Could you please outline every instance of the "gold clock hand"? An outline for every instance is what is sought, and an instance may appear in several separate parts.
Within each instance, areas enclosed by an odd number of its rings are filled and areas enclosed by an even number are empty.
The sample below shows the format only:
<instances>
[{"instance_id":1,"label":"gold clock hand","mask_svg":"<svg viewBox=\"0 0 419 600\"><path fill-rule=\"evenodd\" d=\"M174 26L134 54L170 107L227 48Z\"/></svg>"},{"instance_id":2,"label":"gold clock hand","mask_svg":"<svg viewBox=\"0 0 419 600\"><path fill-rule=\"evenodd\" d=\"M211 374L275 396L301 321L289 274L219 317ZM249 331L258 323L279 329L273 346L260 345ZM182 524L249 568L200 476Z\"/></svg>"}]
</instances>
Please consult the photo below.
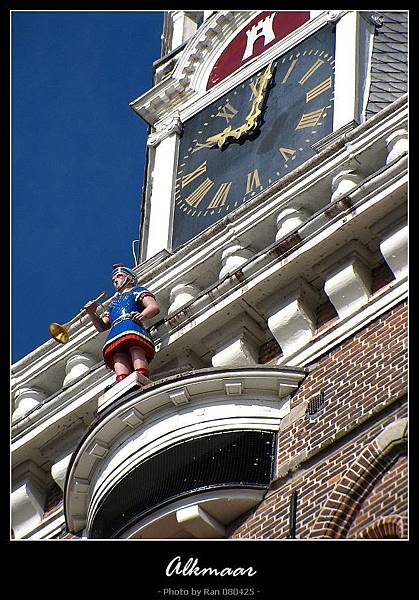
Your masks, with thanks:
<instances>
[{"instance_id":1,"label":"gold clock hand","mask_svg":"<svg viewBox=\"0 0 419 600\"><path fill-rule=\"evenodd\" d=\"M272 62L270 62L262 74L259 80L260 84L254 97L251 110L249 114L247 115L246 120L247 127L246 131L248 131L255 127L257 123L257 118L261 113L261 106L263 102L267 89L268 83L272 76Z\"/></svg>"},{"instance_id":2,"label":"gold clock hand","mask_svg":"<svg viewBox=\"0 0 419 600\"><path fill-rule=\"evenodd\" d=\"M261 112L261 106L266 93L269 80L272 76L272 62L270 62L258 81L259 84L257 89L253 93L253 99L251 109L247 116L244 124L234 129L230 126L225 129L221 132L207 138L205 142L211 142L218 145L221 148L227 140L229 138L239 139L242 135L255 128L257 124L257 119Z\"/></svg>"}]
</instances>

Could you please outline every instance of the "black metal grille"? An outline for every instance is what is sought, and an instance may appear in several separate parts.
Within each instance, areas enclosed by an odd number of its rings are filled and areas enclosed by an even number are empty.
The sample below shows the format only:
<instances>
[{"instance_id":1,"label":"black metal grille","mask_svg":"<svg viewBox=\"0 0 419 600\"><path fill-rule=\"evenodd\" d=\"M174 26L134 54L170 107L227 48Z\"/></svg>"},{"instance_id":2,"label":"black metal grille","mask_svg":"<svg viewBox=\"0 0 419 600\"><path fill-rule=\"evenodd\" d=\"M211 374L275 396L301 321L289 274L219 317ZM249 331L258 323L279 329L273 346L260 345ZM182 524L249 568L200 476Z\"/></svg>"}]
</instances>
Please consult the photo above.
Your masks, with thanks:
<instances>
[{"instance_id":1,"label":"black metal grille","mask_svg":"<svg viewBox=\"0 0 419 600\"><path fill-rule=\"evenodd\" d=\"M111 490L99 505L90 528L89 537L95 539L107 539L116 537L139 519L170 502L189 494L211 489L230 487L264 488L268 486L272 478L274 461L275 433L266 431L238 430L208 434L184 441L165 449L142 462Z\"/></svg>"},{"instance_id":2,"label":"black metal grille","mask_svg":"<svg viewBox=\"0 0 419 600\"><path fill-rule=\"evenodd\" d=\"M323 391L313 398L309 400L307 408L307 414L311 417L317 414L323 406L325 401L325 396Z\"/></svg>"}]
</instances>

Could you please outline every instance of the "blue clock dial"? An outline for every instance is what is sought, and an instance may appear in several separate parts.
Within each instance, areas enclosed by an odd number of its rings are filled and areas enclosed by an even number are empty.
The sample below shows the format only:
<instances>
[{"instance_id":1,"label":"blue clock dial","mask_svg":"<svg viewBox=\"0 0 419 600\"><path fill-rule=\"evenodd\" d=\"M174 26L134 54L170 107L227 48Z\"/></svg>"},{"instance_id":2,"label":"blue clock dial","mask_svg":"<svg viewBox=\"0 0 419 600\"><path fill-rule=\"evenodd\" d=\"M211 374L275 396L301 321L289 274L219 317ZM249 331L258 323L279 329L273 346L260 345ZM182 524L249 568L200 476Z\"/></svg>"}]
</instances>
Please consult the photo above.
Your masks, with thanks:
<instances>
[{"instance_id":1,"label":"blue clock dial","mask_svg":"<svg viewBox=\"0 0 419 600\"><path fill-rule=\"evenodd\" d=\"M173 249L178 247L283 177L315 154L313 144L332 132L333 120L335 35L332 27L326 26L289 51L263 66L259 71L224 95L186 122L180 142L175 193L175 209L173 231Z\"/></svg>"}]
</instances>

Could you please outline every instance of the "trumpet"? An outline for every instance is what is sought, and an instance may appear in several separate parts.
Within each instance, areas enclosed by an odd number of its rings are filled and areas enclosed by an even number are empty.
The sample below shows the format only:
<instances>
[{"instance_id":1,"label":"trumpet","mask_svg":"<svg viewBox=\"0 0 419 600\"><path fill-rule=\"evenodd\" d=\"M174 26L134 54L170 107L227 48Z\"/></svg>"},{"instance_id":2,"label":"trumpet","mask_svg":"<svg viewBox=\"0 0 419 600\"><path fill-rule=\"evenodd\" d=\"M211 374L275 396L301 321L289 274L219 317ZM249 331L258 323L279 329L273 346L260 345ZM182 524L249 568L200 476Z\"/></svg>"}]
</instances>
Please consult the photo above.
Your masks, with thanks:
<instances>
[{"instance_id":1,"label":"trumpet","mask_svg":"<svg viewBox=\"0 0 419 600\"><path fill-rule=\"evenodd\" d=\"M64 344L69 341L69 329L72 324L83 315L86 309L82 309L78 314L65 324L51 323L49 326L49 331L52 337L58 342ZM93 301L95 302L99 301L104 295L105 297L108 292L104 291Z\"/></svg>"}]
</instances>

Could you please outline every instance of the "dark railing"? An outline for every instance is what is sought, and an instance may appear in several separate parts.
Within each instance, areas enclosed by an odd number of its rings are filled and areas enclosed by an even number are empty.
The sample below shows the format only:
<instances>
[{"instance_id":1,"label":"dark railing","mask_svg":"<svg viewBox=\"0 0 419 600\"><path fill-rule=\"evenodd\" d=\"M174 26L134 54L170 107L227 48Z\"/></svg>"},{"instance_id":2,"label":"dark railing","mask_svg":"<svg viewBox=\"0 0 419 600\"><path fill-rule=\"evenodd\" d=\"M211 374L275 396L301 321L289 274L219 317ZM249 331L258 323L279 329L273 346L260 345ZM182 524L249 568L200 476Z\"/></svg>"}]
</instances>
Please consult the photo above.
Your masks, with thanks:
<instances>
[{"instance_id":1,"label":"dark railing","mask_svg":"<svg viewBox=\"0 0 419 600\"><path fill-rule=\"evenodd\" d=\"M124 477L107 495L101 502L93 518L88 537L106 539L118 537L127 529L150 513L180 498L200 492L223 488L267 488L272 478L274 462L275 432L254 430L233 430L204 435L178 443L157 453L141 463Z\"/></svg>"}]
</instances>

